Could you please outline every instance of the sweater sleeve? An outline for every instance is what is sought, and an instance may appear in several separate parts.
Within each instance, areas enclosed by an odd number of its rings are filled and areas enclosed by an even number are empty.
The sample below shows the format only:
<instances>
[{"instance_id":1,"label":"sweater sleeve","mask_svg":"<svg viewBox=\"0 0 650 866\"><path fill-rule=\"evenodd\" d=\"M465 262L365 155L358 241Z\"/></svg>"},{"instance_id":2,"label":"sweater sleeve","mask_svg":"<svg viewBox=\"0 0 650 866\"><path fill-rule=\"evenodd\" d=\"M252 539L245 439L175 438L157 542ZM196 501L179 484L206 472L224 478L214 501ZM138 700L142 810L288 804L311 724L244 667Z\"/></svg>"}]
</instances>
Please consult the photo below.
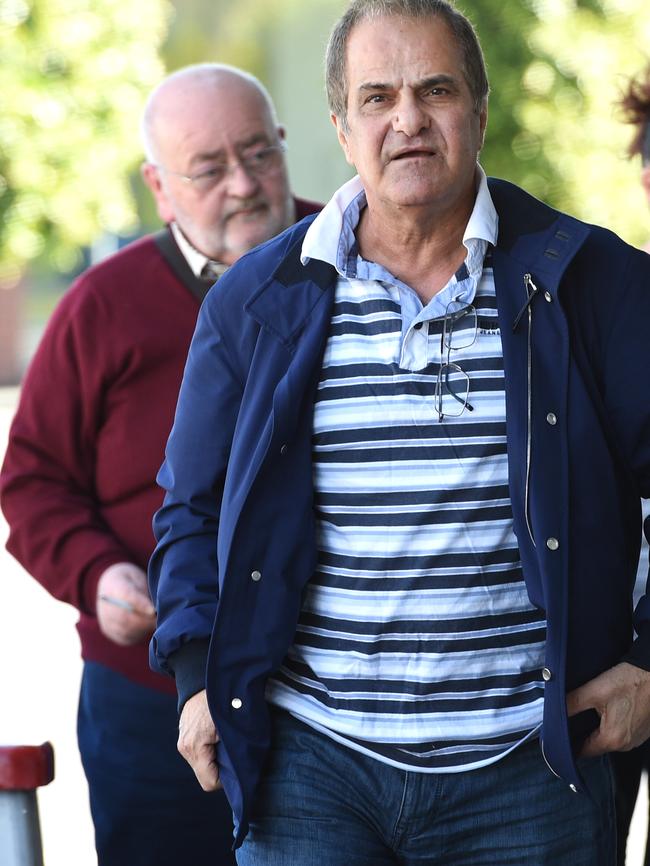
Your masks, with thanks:
<instances>
[{"instance_id":1,"label":"sweater sleeve","mask_svg":"<svg viewBox=\"0 0 650 866\"><path fill-rule=\"evenodd\" d=\"M95 463L96 441L102 421L110 342L109 334L100 334L103 311L92 290L92 276L84 275L65 295L52 316L25 378L17 411L10 430L7 450L0 477L0 502L10 530L6 549L55 597L89 614L94 614L97 583L101 574L109 565L130 559L129 553L105 526L95 492Z\"/></svg>"}]
</instances>

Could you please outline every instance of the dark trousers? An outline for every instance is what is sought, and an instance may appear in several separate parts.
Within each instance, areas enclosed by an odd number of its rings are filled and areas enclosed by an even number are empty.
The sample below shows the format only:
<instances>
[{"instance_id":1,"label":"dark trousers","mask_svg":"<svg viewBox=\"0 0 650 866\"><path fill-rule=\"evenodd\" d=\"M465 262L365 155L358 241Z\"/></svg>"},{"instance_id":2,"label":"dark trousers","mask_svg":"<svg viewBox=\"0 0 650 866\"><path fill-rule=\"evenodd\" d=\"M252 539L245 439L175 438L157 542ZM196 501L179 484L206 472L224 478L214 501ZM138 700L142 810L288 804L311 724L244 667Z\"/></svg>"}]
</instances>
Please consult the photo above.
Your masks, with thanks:
<instances>
[{"instance_id":1,"label":"dark trousers","mask_svg":"<svg viewBox=\"0 0 650 866\"><path fill-rule=\"evenodd\" d=\"M275 712L271 749L252 810L250 832L237 853L238 866L435 866L614 866L615 828L613 782L606 756L577 762L589 793L574 794L566 782L555 777L545 764L538 740L524 744L489 766L459 773L429 773L401 770L353 749L304 724L282 711Z\"/></svg>"},{"instance_id":2,"label":"dark trousers","mask_svg":"<svg viewBox=\"0 0 650 866\"><path fill-rule=\"evenodd\" d=\"M614 777L617 830L617 866L625 866L626 860L626 845L631 821L636 803L642 772L650 770L650 740L632 751L612 753L610 757ZM650 866L650 847L646 841L644 866Z\"/></svg>"},{"instance_id":3,"label":"dark trousers","mask_svg":"<svg viewBox=\"0 0 650 866\"><path fill-rule=\"evenodd\" d=\"M175 698L140 686L101 665L86 662L82 680L78 717L78 738L83 766L88 781L99 866L230 866L236 862L232 853L232 814L223 792L204 793L190 768L177 752L177 715Z\"/></svg>"}]
</instances>

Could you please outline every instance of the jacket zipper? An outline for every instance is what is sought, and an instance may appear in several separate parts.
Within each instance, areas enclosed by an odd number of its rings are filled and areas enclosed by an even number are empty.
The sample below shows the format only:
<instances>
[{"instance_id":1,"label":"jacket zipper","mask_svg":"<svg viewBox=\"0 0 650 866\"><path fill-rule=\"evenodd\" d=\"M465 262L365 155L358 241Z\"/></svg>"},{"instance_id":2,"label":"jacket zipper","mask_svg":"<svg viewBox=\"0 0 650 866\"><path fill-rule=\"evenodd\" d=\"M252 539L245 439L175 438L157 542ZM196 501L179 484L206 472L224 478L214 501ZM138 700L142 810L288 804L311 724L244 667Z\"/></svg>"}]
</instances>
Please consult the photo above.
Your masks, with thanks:
<instances>
[{"instance_id":1,"label":"jacket zipper","mask_svg":"<svg viewBox=\"0 0 650 866\"><path fill-rule=\"evenodd\" d=\"M539 290L534 283L530 274L526 273L524 277L524 284L527 294L527 302L520 312L514 324L513 329L517 326L524 311L527 311L528 323L527 348L527 422L526 455L525 498L525 519L530 539L534 547L536 546L530 521L529 508L530 477L532 445L532 301L537 295Z\"/></svg>"},{"instance_id":2,"label":"jacket zipper","mask_svg":"<svg viewBox=\"0 0 650 866\"><path fill-rule=\"evenodd\" d=\"M546 757L544 747L544 742L540 737L540 746L543 759L546 765L552 774L557 778L562 778L553 768Z\"/></svg>"}]
</instances>

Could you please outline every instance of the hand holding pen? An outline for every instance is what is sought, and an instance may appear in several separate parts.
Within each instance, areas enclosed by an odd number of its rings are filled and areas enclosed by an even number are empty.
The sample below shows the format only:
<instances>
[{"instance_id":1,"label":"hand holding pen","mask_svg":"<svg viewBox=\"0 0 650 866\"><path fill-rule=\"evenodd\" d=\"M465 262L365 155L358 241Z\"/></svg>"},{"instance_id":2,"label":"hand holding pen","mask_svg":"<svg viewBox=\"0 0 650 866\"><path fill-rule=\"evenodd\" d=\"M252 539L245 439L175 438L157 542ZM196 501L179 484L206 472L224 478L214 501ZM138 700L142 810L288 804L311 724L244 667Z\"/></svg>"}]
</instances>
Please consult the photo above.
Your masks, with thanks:
<instances>
[{"instance_id":1,"label":"hand holding pen","mask_svg":"<svg viewBox=\"0 0 650 866\"><path fill-rule=\"evenodd\" d=\"M125 600L115 597L104 594L99 594L99 600L105 602L112 604L118 607L131 612L135 612L135 608L133 604Z\"/></svg>"},{"instance_id":2,"label":"hand holding pen","mask_svg":"<svg viewBox=\"0 0 650 866\"><path fill-rule=\"evenodd\" d=\"M112 565L103 572L98 583L97 596L97 616L101 630L111 640L121 645L128 646L145 640L152 632L155 627L155 611L148 594L147 580L145 572L135 564L126 562Z\"/></svg>"}]
</instances>

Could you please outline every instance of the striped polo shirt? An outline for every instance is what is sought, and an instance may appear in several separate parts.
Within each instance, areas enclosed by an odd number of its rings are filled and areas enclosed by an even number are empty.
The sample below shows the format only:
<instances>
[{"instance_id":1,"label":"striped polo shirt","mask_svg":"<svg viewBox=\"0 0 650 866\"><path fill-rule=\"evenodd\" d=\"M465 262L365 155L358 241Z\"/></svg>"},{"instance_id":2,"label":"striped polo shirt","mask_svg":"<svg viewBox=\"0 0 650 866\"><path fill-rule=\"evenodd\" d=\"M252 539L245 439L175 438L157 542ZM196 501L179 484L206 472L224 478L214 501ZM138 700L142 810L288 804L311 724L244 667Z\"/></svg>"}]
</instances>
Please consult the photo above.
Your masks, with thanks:
<instances>
[{"instance_id":1,"label":"striped polo shirt","mask_svg":"<svg viewBox=\"0 0 650 866\"><path fill-rule=\"evenodd\" d=\"M312 224L303 244L303 258L318 258L333 264L339 272L334 307L314 408L313 473L318 552L317 569L307 587L293 645L267 689L268 700L340 742L399 768L429 772L452 772L483 766L506 754L538 730L542 718L545 623L543 613L531 605L524 585L508 487L503 361L490 249L496 240L497 218L482 169L477 168L477 200L465 234L466 260L446 286L424 307L415 292L382 268L359 257L353 232L366 199L358 177L344 186Z\"/></svg>"}]
</instances>

